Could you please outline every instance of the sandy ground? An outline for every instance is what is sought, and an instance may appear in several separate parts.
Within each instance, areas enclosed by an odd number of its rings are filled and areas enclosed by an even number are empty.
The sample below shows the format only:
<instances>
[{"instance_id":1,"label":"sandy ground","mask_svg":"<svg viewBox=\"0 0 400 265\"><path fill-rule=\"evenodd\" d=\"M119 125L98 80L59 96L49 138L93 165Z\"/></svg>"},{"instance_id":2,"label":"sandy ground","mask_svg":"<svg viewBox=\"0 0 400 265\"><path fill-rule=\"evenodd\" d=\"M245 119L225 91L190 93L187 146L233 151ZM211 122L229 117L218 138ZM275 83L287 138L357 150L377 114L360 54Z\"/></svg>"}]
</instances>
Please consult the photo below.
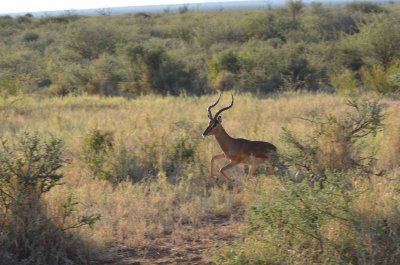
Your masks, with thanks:
<instances>
[{"instance_id":1,"label":"sandy ground","mask_svg":"<svg viewBox=\"0 0 400 265\"><path fill-rule=\"evenodd\" d=\"M99 261L98 264L119 265L150 265L173 264L189 264L194 265L213 264L212 259L213 253L217 253L221 247L232 244L235 240L239 239L240 231L242 224L240 217L236 218L217 217L213 216L206 219L200 224L196 226L184 225L174 232L152 240L148 247L144 248L130 248L118 242L113 243L110 247L111 253L110 257L106 260Z\"/></svg>"}]
</instances>

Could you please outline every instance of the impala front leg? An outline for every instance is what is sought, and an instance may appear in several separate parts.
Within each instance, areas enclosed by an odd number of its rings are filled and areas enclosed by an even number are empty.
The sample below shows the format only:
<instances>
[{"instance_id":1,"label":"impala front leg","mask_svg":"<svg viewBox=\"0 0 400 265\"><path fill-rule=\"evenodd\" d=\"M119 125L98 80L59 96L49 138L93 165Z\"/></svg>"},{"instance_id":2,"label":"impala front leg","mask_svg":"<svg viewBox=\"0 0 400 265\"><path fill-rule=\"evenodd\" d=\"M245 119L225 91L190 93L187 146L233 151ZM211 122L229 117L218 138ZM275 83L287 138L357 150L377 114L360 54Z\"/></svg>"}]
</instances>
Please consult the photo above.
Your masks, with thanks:
<instances>
[{"instance_id":1,"label":"impala front leg","mask_svg":"<svg viewBox=\"0 0 400 265\"><path fill-rule=\"evenodd\" d=\"M225 171L239 164L238 162L234 161L232 161L232 162L220 169L220 173L227 179L231 181L234 179L228 175L223 171Z\"/></svg>"},{"instance_id":2,"label":"impala front leg","mask_svg":"<svg viewBox=\"0 0 400 265\"><path fill-rule=\"evenodd\" d=\"M211 176L212 178L216 179L219 177L214 174L214 161L220 159L225 158L225 154L223 153L221 154L219 154L212 157L211 162Z\"/></svg>"}]
</instances>

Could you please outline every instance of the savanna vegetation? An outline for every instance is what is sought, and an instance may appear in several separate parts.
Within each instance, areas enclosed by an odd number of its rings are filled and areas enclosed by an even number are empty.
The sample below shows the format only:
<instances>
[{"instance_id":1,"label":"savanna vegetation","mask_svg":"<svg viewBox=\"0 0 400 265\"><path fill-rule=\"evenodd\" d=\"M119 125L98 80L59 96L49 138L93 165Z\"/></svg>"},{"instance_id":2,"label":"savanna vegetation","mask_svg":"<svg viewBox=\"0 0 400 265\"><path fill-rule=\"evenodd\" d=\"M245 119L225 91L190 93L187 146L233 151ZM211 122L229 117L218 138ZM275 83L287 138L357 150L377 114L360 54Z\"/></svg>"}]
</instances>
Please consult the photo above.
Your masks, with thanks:
<instances>
[{"instance_id":1,"label":"savanna vegetation","mask_svg":"<svg viewBox=\"0 0 400 265\"><path fill-rule=\"evenodd\" d=\"M212 12L190 12L151 14L140 13L131 15L86 17L70 14L57 17L33 17L29 14L15 18L7 16L0 17L0 84L2 96L29 93L54 95L81 94L120 95L141 95L148 94L177 95L181 94L198 95L210 92L214 89L267 94L284 90L331 91L353 92L358 90L390 93L399 90L399 75L400 11L398 6L393 4L382 5L371 3L354 3L342 6L323 6L315 2L307 7L297 1L289 2L286 8L240 11Z\"/></svg>"},{"instance_id":2,"label":"savanna vegetation","mask_svg":"<svg viewBox=\"0 0 400 265\"><path fill-rule=\"evenodd\" d=\"M0 17L0 264L175 264L397 264L400 257L400 126L400 104L398 98L400 83L400 8L394 4L354 3L343 6L329 7L315 3L306 7L300 2L290 1L286 8L208 13L189 12L119 16L82 17L70 14L58 17ZM237 180L232 183L221 177L216 181L210 177L210 158L221 151L213 138L202 139L201 134L208 124L206 107L216 100L214 90L235 92L235 106L224 113L223 125L231 136L268 141L278 147L280 164L273 176L262 166L251 181L244 181L248 167L236 167L229 172ZM223 93L220 107L228 104L228 93ZM227 162L218 161L218 169Z\"/></svg>"},{"instance_id":3,"label":"savanna vegetation","mask_svg":"<svg viewBox=\"0 0 400 265\"><path fill-rule=\"evenodd\" d=\"M208 124L206 106L215 100L215 96L193 97L170 97L148 96L133 100L120 98L76 97L41 99L28 98L6 105L6 101L2 101L1 132L5 141L0 151L1 181L2 260L10 264L53 264L90 263L91 257L102 258L114 247L120 246L137 251L154 248L163 237L174 243L168 247L172 250L176 244L190 245L192 241L204 242L215 231L205 226L210 220L224 220L235 233L236 243L229 246L211 244L204 257L212 257L213 262L229 264L299 264L341 262L356 264L395 264L398 259L399 204L400 106L397 100L386 98L380 100L354 99L336 95L283 95L279 97L261 99L248 94L236 95L236 105L224 115L224 126L231 135L269 141L278 146L285 172L272 177L261 167L252 181L245 182L246 167L238 167L231 172L238 181L233 185L221 177L217 182L209 176L210 156L220 151L214 139L203 139L200 134ZM227 162L219 161L218 168ZM228 104L226 96L221 104ZM84 246L74 250L78 243ZM24 131L35 131L33 135Z\"/></svg>"}]
</instances>

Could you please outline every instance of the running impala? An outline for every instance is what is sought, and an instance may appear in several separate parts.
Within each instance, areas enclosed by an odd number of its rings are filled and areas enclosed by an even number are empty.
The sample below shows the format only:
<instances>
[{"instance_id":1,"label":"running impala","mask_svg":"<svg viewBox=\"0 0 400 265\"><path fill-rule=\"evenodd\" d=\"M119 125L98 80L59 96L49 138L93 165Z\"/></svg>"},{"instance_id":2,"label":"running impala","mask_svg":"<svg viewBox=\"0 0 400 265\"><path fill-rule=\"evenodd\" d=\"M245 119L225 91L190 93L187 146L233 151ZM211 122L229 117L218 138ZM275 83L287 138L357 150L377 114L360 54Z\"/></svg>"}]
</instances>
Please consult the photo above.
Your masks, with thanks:
<instances>
[{"instance_id":1,"label":"running impala","mask_svg":"<svg viewBox=\"0 0 400 265\"><path fill-rule=\"evenodd\" d=\"M239 164L248 164L250 167L246 180L252 177L258 165L269 162L272 168L276 166L277 158L277 149L273 144L262 141L254 141L238 138L232 138L225 130L222 125L222 119L220 115L223 112L229 109L233 106L234 100L232 95L231 103L230 105L219 110L213 118L211 111L211 109L217 105L221 97L221 93L216 102L209 106L207 110L209 119L209 125L203 133L203 137L214 135L223 153L213 156L211 160L211 177L217 179L217 175L214 174L214 161L223 158L230 160L230 163L220 169L220 173L227 179L231 181L233 178L226 173L227 170Z\"/></svg>"}]
</instances>

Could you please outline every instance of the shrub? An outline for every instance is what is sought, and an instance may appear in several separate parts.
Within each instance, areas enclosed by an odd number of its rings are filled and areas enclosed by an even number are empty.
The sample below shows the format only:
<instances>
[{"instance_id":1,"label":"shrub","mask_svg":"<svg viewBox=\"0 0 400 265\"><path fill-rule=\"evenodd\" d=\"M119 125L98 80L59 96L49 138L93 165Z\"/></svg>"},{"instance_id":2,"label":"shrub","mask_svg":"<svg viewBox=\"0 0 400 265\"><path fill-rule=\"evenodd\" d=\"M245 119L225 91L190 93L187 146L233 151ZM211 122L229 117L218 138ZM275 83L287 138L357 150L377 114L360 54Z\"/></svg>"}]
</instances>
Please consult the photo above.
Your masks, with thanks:
<instances>
[{"instance_id":1,"label":"shrub","mask_svg":"<svg viewBox=\"0 0 400 265\"><path fill-rule=\"evenodd\" d=\"M74 50L82 56L82 58L89 59L93 59L98 58L101 54L106 53L112 54L115 51L118 38L117 33L112 28L108 27L102 23L94 23L94 21L90 23L80 24L71 24L66 33L66 44L67 48Z\"/></svg>"},{"instance_id":2,"label":"shrub","mask_svg":"<svg viewBox=\"0 0 400 265\"><path fill-rule=\"evenodd\" d=\"M28 16L18 16L16 19L17 22L21 24L26 24L24 23L28 24L32 22L32 19Z\"/></svg>"},{"instance_id":3,"label":"shrub","mask_svg":"<svg viewBox=\"0 0 400 265\"><path fill-rule=\"evenodd\" d=\"M360 83L356 78L354 73L349 70L344 70L344 71L336 75L331 75L330 80L334 88L336 88L338 92L345 94L351 94L357 92L359 88L360 84Z\"/></svg>"},{"instance_id":4,"label":"shrub","mask_svg":"<svg viewBox=\"0 0 400 265\"><path fill-rule=\"evenodd\" d=\"M316 70L312 67L307 59L303 58L291 58L286 68L282 73L282 89L285 90L295 91L304 90L318 90L318 84L317 86L318 79Z\"/></svg>"},{"instance_id":5,"label":"shrub","mask_svg":"<svg viewBox=\"0 0 400 265\"><path fill-rule=\"evenodd\" d=\"M280 157L289 167L300 168L311 177L306 181L293 182L291 178L267 181L262 184L259 195L247 209L247 238L233 249L219 256L219 263L224 264L374 264L397 264L400 255L397 250L400 245L400 240L396 232L400 227L398 220L400 209L394 198L398 198L398 193L394 192L399 182L395 180L390 183L390 198L382 198L382 190L374 187L373 183L387 183L381 177L372 177L375 158L369 151L365 143L366 139L376 134L382 127L383 118L380 105L376 101L358 100L349 100L348 105L351 109L337 116L324 115L318 119L314 118L310 120L312 128L306 139L302 139L286 129L283 135L283 141L288 144L288 151ZM319 185L311 185L318 174L324 178ZM366 174L370 179L359 179ZM290 176L286 171L284 177Z\"/></svg>"},{"instance_id":6,"label":"shrub","mask_svg":"<svg viewBox=\"0 0 400 265\"><path fill-rule=\"evenodd\" d=\"M107 96L118 95L120 94L118 89L118 85L122 80L121 74L117 70L122 68L121 62L118 61L117 58L107 54L103 54L97 59L93 60L89 68L89 74L88 78L87 91L89 95L98 94Z\"/></svg>"},{"instance_id":7,"label":"shrub","mask_svg":"<svg viewBox=\"0 0 400 265\"><path fill-rule=\"evenodd\" d=\"M214 88L221 91L233 89L235 87L236 81L235 75L233 73L226 71L222 71L218 73L218 74L214 79L212 84L213 88Z\"/></svg>"},{"instance_id":8,"label":"shrub","mask_svg":"<svg viewBox=\"0 0 400 265\"><path fill-rule=\"evenodd\" d=\"M362 1L364 2L356 2L350 3L345 5L345 9L349 11L349 12L353 12L372 13L378 13L387 12L387 10L385 8L378 4L366 1Z\"/></svg>"},{"instance_id":9,"label":"shrub","mask_svg":"<svg viewBox=\"0 0 400 265\"><path fill-rule=\"evenodd\" d=\"M128 152L125 146L116 144L115 141L113 132L109 131L102 131L98 129L92 129L85 137L82 146L82 155L85 162L88 166L95 178L108 181L115 185L126 179L135 180L140 180L141 178L137 173L135 159Z\"/></svg>"},{"instance_id":10,"label":"shrub","mask_svg":"<svg viewBox=\"0 0 400 265\"><path fill-rule=\"evenodd\" d=\"M305 23L304 21L306 32L312 33L317 39L322 40L338 40L342 37L343 33L348 34L354 34L358 32L358 29L355 17L351 14L339 11L328 12L327 10L323 10L315 13L315 16L309 17Z\"/></svg>"},{"instance_id":11,"label":"shrub","mask_svg":"<svg viewBox=\"0 0 400 265\"><path fill-rule=\"evenodd\" d=\"M28 32L23 35L22 40L25 42L30 42L37 41L39 38L39 34L38 34L34 32Z\"/></svg>"},{"instance_id":12,"label":"shrub","mask_svg":"<svg viewBox=\"0 0 400 265\"><path fill-rule=\"evenodd\" d=\"M265 14L264 12L259 14L255 14L247 18L244 23L244 29L248 32L249 36L253 36L257 38L262 40L273 39L282 40L283 36L281 31L282 31L280 23L282 23L277 16L272 13Z\"/></svg>"},{"instance_id":13,"label":"shrub","mask_svg":"<svg viewBox=\"0 0 400 265\"><path fill-rule=\"evenodd\" d=\"M354 71L358 71L364 64L361 51L360 51L355 47L353 47L348 44L344 44L339 48L338 55L338 60L340 64L341 65L350 70Z\"/></svg>"},{"instance_id":14,"label":"shrub","mask_svg":"<svg viewBox=\"0 0 400 265\"><path fill-rule=\"evenodd\" d=\"M72 14L73 13L66 13L66 14L59 16L47 16L40 18L41 19L36 22L40 25L53 24L66 24L77 20L84 17L81 16Z\"/></svg>"},{"instance_id":15,"label":"shrub","mask_svg":"<svg viewBox=\"0 0 400 265\"><path fill-rule=\"evenodd\" d=\"M335 116L330 114L319 116L315 116L308 120L312 126L312 130L306 139L299 139L296 134L285 128L281 139L287 144L287 150L282 157L287 166L300 170L310 177L310 181L318 180L321 184L325 176L326 172L358 172L358 174L363 174L372 175L376 160L374 150L366 147L363 138L374 135L383 128L383 120L382 107L377 101L359 100L352 99L347 102L349 108L346 112L339 116Z\"/></svg>"},{"instance_id":16,"label":"shrub","mask_svg":"<svg viewBox=\"0 0 400 265\"><path fill-rule=\"evenodd\" d=\"M114 138L113 133L109 131L101 131L97 129L94 129L85 136L82 147L82 152L84 160L88 165L92 172L94 176L104 180L108 180L111 176L112 173L109 170L106 164L108 161L107 157L109 153L113 152Z\"/></svg>"},{"instance_id":17,"label":"shrub","mask_svg":"<svg viewBox=\"0 0 400 265\"><path fill-rule=\"evenodd\" d=\"M295 184L291 182L276 183L272 190L264 185L264 190L269 190L270 195L264 191L247 210L248 231L249 235L244 245L239 245L236 252L231 253L225 264L369 264L375 264L379 262L392 265L396 264L400 254L396 250L400 245L399 237L395 233L400 227L398 221L399 206L391 203L384 210L381 202L373 204L381 195L367 184L354 181L354 175L334 173L328 173L323 189L312 187L305 183Z\"/></svg>"},{"instance_id":18,"label":"shrub","mask_svg":"<svg viewBox=\"0 0 400 265\"><path fill-rule=\"evenodd\" d=\"M82 216L76 221L71 222L72 215L74 204L67 203L62 217L63 221L60 225L46 215L46 206L42 200L43 195L57 185L61 185L60 181L64 175L59 171L64 163L62 156L62 140L52 137L48 140L42 140L37 134L23 133L18 136L16 144L9 144L7 140L3 139L0 149L0 220L2 232L0 236L0 257L2 264L62 264L81 263L86 259L84 251L79 249L80 240L67 234L68 229L92 224L101 217L97 215Z\"/></svg>"},{"instance_id":19,"label":"shrub","mask_svg":"<svg viewBox=\"0 0 400 265\"><path fill-rule=\"evenodd\" d=\"M178 133L178 130L172 144L173 145L166 147L170 150L167 150L168 154L166 158L164 156L165 172L170 181L175 182L181 180L184 176L186 174L193 171L193 166L195 165L196 157L196 149L199 141L188 132L184 132ZM186 170L190 167L190 171Z\"/></svg>"},{"instance_id":20,"label":"shrub","mask_svg":"<svg viewBox=\"0 0 400 265\"><path fill-rule=\"evenodd\" d=\"M165 95L178 95L182 92L194 93L197 92L194 88L194 80L196 80L196 70L186 66L185 63L168 55L165 49L159 46L151 47L144 47L140 45L126 47L132 70L121 83L121 87L123 87L125 91L137 94L144 94L155 93ZM190 90L192 87L193 91Z\"/></svg>"},{"instance_id":21,"label":"shrub","mask_svg":"<svg viewBox=\"0 0 400 265\"><path fill-rule=\"evenodd\" d=\"M356 37L358 38L365 57L369 59L372 63L370 64L376 63L380 64L385 70L390 67L393 62L400 58L400 52L397 48L400 44L400 31L399 22L396 20L386 16L378 16L373 22L369 24L365 24L360 27L360 34Z\"/></svg>"},{"instance_id":22,"label":"shrub","mask_svg":"<svg viewBox=\"0 0 400 265\"><path fill-rule=\"evenodd\" d=\"M400 87L399 70L399 65L394 65L388 69L385 69L379 65L375 65L370 68L364 68L362 72L361 72L363 80L367 90L376 91L383 94L391 93L399 91Z\"/></svg>"},{"instance_id":23,"label":"shrub","mask_svg":"<svg viewBox=\"0 0 400 265\"><path fill-rule=\"evenodd\" d=\"M231 75L233 76L239 73L241 68L241 64L238 57L234 52L230 51L226 52L224 52L220 54L209 62L209 80L211 80L211 82L218 82L219 80L223 81L222 75L223 76L227 76Z\"/></svg>"},{"instance_id":24,"label":"shrub","mask_svg":"<svg viewBox=\"0 0 400 265\"><path fill-rule=\"evenodd\" d=\"M287 3L287 7L288 11L291 16L293 21L295 21L297 17L300 13L302 10L304 6L303 2L300 0L289 0Z\"/></svg>"}]
</instances>

